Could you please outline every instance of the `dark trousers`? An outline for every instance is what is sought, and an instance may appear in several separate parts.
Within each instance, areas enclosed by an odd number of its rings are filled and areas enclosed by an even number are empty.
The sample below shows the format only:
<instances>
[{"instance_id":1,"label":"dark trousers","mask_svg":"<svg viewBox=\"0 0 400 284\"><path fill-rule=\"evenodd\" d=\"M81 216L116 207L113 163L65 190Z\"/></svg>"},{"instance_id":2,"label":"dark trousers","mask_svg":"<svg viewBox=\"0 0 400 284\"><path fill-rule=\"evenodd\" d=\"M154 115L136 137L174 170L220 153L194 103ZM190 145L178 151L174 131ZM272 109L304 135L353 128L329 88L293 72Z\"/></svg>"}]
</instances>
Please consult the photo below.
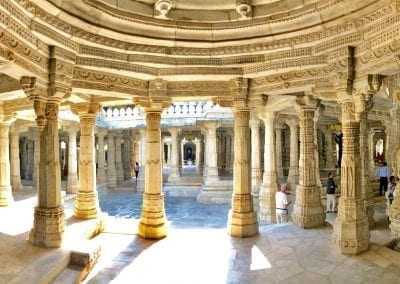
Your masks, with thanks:
<instances>
[{"instance_id":1,"label":"dark trousers","mask_svg":"<svg viewBox=\"0 0 400 284\"><path fill-rule=\"evenodd\" d=\"M387 191L388 187L388 178L386 177L380 177L380 181L379 190L380 195L382 195L382 189L385 193Z\"/></svg>"}]
</instances>

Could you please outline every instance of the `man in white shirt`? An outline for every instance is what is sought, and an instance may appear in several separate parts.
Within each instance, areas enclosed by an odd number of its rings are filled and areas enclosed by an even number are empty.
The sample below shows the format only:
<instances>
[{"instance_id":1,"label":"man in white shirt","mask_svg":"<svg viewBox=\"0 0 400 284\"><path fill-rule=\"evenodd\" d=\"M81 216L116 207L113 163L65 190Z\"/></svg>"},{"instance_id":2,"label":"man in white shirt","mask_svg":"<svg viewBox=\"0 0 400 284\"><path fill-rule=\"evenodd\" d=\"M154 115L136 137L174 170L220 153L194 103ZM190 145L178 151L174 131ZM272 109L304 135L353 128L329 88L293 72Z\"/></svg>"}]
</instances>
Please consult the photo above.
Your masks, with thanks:
<instances>
[{"instance_id":1,"label":"man in white shirt","mask_svg":"<svg viewBox=\"0 0 400 284\"><path fill-rule=\"evenodd\" d=\"M288 201L287 194L287 186L286 184L282 184L280 188L280 191L276 192L275 198L276 202L276 219L278 224L280 223L284 223L288 221L288 207L291 202L292 201Z\"/></svg>"},{"instance_id":2,"label":"man in white shirt","mask_svg":"<svg viewBox=\"0 0 400 284\"><path fill-rule=\"evenodd\" d=\"M385 194L389 186L388 185L389 178L390 176L389 169L386 162L383 162L382 166L380 167L376 173L376 177L377 175L380 179L380 183L379 188L380 195L382 195L382 190Z\"/></svg>"}]
</instances>

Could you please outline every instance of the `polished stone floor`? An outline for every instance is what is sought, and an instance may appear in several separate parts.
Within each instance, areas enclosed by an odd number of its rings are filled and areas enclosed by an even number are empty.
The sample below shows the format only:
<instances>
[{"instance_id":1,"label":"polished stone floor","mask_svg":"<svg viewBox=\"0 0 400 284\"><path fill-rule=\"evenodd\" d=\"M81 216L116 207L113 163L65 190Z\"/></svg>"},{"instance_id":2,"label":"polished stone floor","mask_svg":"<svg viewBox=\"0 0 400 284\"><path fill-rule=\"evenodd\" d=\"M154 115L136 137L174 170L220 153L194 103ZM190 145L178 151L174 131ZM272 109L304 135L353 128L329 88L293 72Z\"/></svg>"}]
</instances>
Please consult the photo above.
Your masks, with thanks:
<instances>
[{"instance_id":1,"label":"polished stone floor","mask_svg":"<svg viewBox=\"0 0 400 284\"><path fill-rule=\"evenodd\" d=\"M399 283L400 275L400 256L394 255L384 246L390 239L384 201L378 197L375 209L376 228L371 231L371 245L369 251L358 256L344 256L331 243L332 225L336 217L336 213L328 213L326 225L320 228L304 230L290 223L277 225L260 224L260 234L250 238L231 238L226 231L227 216L230 206L226 204L207 205L197 203L195 198L174 197L166 195L165 200L166 215L168 220L168 236L160 240L146 240L137 236L137 228L141 205L141 194L133 191L136 182L129 181L122 184L115 191L99 188L100 207L105 214L106 230L90 241L102 247L102 254L97 264L84 282L91 283L250 283ZM30 283L17 276L22 274L29 278L38 272L37 259L60 250L33 247L27 242L29 230L32 226L33 208L36 202L35 192L28 186L22 191L14 193L17 202L12 206L0 210L0 283ZM68 232L71 226L73 201L68 201L65 206L68 223L65 245L68 244Z\"/></svg>"},{"instance_id":2,"label":"polished stone floor","mask_svg":"<svg viewBox=\"0 0 400 284\"><path fill-rule=\"evenodd\" d=\"M141 194L127 191L101 191L99 192L101 209L109 214L106 231L93 240L102 243L103 255L98 264L84 282L89 283L399 283L400 275L400 263L388 256L383 246L390 238L384 204L376 205L377 228L371 231L371 249L366 253L356 256L344 256L331 243L332 225L337 214L328 213L326 226L314 229L303 230L291 223L276 225L260 224L260 234L250 238L232 238L225 232L229 205L206 205L197 203L195 198L165 197L165 204L169 230L168 236L161 240L148 240L138 237L136 233L141 204Z\"/></svg>"}]
</instances>

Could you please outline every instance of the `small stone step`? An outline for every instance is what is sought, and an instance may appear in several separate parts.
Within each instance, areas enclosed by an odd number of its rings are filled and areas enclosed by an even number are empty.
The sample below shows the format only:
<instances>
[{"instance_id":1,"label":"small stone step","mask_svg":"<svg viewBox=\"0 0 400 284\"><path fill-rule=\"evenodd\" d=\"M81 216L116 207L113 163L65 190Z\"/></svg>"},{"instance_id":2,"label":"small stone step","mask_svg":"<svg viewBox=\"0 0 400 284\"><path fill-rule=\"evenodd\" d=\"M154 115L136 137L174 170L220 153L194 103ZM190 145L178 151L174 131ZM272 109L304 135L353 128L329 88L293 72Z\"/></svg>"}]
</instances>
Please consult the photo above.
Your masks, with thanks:
<instances>
[{"instance_id":1,"label":"small stone step","mask_svg":"<svg viewBox=\"0 0 400 284\"><path fill-rule=\"evenodd\" d=\"M59 275L68 265L70 261L70 251L67 250L57 249L48 250L50 251L40 256L16 277L8 283L49 283Z\"/></svg>"}]
</instances>

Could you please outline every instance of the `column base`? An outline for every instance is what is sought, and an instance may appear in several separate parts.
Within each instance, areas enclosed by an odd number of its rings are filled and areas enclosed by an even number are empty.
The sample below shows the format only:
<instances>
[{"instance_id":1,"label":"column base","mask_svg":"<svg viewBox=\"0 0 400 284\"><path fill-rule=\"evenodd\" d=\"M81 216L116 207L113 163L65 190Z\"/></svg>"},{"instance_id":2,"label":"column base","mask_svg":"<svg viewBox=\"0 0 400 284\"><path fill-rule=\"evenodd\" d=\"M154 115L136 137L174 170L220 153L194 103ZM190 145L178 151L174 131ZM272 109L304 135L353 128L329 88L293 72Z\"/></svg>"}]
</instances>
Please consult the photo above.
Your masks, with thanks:
<instances>
[{"instance_id":1,"label":"column base","mask_svg":"<svg viewBox=\"0 0 400 284\"><path fill-rule=\"evenodd\" d=\"M117 185L117 181L115 177L114 178L108 179L107 182L107 187L111 189L115 189Z\"/></svg>"},{"instance_id":2,"label":"column base","mask_svg":"<svg viewBox=\"0 0 400 284\"><path fill-rule=\"evenodd\" d=\"M7 206L11 205L14 201L12 194L11 187L12 186L0 186L0 206L4 207Z\"/></svg>"},{"instance_id":3,"label":"column base","mask_svg":"<svg viewBox=\"0 0 400 284\"><path fill-rule=\"evenodd\" d=\"M168 177L168 181L175 181L179 179L180 179L181 175L179 169L179 167L173 166L170 167L170 172Z\"/></svg>"},{"instance_id":4,"label":"column base","mask_svg":"<svg viewBox=\"0 0 400 284\"><path fill-rule=\"evenodd\" d=\"M118 173L116 177L117 184L118 183L119 183L123 181L124 179L124 175L123 170L122 172L118 172Z\"/></svg>"},{"instance_id":5,"label":"column base","mask_svg":"<svg viewBox=\"0 0 400 284\"><path fill-rule=\"evenodd\" d=\"M324 225L326 216L324 208L321 201L321 191L320 187L316 186L308 187L298 185L296 189L296 198L292 215L292 223L296 224L302 228L311 228L319 226Z\"/></svg>"},{"instance_id":6,"label":"column base","mask_svg":"<svg viewBox=\"0 0 400 284\"><path fill-rule=\"evenodd\" d=\"M271 184L262 183L260 187L259 198L259 217L261 221L269 223L275 223L276 221L276 210L275 195L277 191L278 186L277 184L269 185Z\"/></svg>"},{"instance_id":7,"label":"column base","mask_svg":"<svg viewBox=\"0 0 400 284\"><path fill-rule=\"evenodd\" d=\"M234 194L232 201L232 208L229 212L228 219L228 227L227 229L229 234L234 237L250 237L256 235L259 231L258 226L257 215L254 211L253 204L253 200L251 194Z\"/></svg>"},{"instance_id":8,"label":"column base","mask_svg":"<svg viewBox=\"0 0 400 284\"><path fill-rule=\"evenodd\" d=\"M12 191L17 190L21 190L23 189L23 185L22 185L20 177L19 176L15 178L11 177L11 185Z\"/></svg>"},{"instance_id":9,"label":"column base","mask_svg":"<svg viewBox=\"0 0 400 284\"><path fill-rule=\"evenodd\" d=\"M338 215L335 221L332 241L341 251L341 253L353 255L361 253L368 250L370 234L369 232L368 221L365 212L364 201L360 198L358 199L346 197L341 197L339 201L338 211Z\"/></svg>"},{"instance_id":10,"label":"column base","mask_svg":"<svg viewBox=\"0 0 400 284\"><path fill-rule=\"evenodd\" d=\"M93 219L98 218L101 211L99 205L98 199L97 192L78 192L75 200L74 215L76 218L83 219Z\"/></svg>"},{"instance_id":11,"label":"column base","mask_svg":"<svg viewBox=\"0 0 400 284\"><path fill-rule=\"evenodd\" d=\"M98 168L97 171L96 179L97 183L103 184L101 183L106 183L106 172L104 168Z\"/></svg>"},{"instance_id":12,"label":"column base","mask_svg":"<svg viewBox=\"0 0 400 284\"><path fill-rule=\"evenodd\" d=\"M163 194L161 193L154 194L144 193L143 196L143 203L138 231L138 235L144 238L155 239L159 239L165 237L167 234L166 220L165 215Z\"/></svg>"},{"instance_id":13,"label":"column base","mask_svg":"<svg viewBox=\"0 0 400 284\"><path fill-rule=\"evenodd\" d=\"M64 208L61 206L54 208L45 208L35 207L34 214L34 222L33 227L30 232L29 238L29 242L35 246L52 248L50 247L60 247L62 243L62 239L64 231L65 225L65 219Z\"/></svg>"}]
</instances>

